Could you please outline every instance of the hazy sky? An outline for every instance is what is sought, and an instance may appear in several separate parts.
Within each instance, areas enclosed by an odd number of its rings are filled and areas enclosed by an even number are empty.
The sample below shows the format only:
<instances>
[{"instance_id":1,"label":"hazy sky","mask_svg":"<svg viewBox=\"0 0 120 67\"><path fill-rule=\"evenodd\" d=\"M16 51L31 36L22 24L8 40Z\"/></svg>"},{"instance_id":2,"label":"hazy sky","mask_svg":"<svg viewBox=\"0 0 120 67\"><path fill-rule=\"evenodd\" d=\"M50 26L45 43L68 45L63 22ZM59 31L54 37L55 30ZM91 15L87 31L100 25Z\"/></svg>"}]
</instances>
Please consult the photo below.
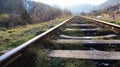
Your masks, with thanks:
<instances>
[{"instance_id":1,"label":"hazy sky","mask_svg":"<svg viewBox=\"0 0 120 67\"><path fill-rule=\"evenodd\" d=\"M107 0L33 0L37 2L41 2L51 5L56 5L62 7L66 7L64 8L71 6L83 4L85 4L98 5L103 3Z\"/></svg>"}]
</instances>

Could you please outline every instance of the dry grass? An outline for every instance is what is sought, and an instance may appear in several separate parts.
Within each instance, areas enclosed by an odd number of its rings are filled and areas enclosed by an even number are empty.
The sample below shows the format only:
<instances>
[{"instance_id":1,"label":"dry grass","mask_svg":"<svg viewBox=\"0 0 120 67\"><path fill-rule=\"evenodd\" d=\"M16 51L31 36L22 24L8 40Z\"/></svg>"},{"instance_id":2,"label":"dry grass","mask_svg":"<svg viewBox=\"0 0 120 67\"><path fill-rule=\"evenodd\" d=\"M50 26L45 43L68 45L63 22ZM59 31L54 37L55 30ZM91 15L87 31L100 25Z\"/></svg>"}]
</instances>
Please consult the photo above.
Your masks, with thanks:
<instances>
[{"instance_id":1,"label":"dry grass","mask_svg":"<svg viewBox=\"0 0 120 67\"><path fill-rule=\"evenodd\" d=\"M68 17L62 16L64 17L59 17L55 19L50 21L37 24L22 26L17 27L14 29L8 29L10 30L4 29L6 30L0 29L0 51L6 50L10 48L13 48L20 45L21 44L25 42L39 34L43 32L56 25L60 23L66 19L70 17Z\"/></svg>"}]
</instances>

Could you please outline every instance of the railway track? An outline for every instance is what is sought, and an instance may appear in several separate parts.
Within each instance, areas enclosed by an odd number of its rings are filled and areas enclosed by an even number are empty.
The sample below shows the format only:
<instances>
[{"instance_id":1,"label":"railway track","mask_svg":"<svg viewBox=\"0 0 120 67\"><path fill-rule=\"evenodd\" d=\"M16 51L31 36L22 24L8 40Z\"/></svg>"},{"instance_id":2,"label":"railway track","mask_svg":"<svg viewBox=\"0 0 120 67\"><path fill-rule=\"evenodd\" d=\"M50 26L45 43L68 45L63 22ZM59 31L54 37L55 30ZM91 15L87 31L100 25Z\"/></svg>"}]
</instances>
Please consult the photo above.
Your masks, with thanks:
<instances>
[{"instance_id":1,"label":"railway track","mask_svg":"<svg viewBox=\"0 0 120 67\"><path fill-rule=\"evenodd\" d=\"M71 59L86 60L94 62L92 64L92 65L96 65L98 67L110 67L114 66L119 67L117 63L119 62L120 58L120 39L119 41L120 26L106 22L94 19L84 17L80 16L75 16L50 29L43 33L39 35L27 42L7 53L0 56L0 66L5 67L23 67L18 65L23 64L27 62L28 62L29 65L30 59L29 57L24 55L26 55L26 52L30 51L30 49L34 47L36 51L40 49L44 51L41 51L46 54L44 55L51 59L57 58L66 59ZM114 62L114 61L116 62L111 64L111 62ZM66 64L62 64L63 66ZM38 53L40 52L38 51L37 51ZM38 60L40 60L39 58ZM26 59L27 58L29 59Z\"/></svg>"}]
</instances>

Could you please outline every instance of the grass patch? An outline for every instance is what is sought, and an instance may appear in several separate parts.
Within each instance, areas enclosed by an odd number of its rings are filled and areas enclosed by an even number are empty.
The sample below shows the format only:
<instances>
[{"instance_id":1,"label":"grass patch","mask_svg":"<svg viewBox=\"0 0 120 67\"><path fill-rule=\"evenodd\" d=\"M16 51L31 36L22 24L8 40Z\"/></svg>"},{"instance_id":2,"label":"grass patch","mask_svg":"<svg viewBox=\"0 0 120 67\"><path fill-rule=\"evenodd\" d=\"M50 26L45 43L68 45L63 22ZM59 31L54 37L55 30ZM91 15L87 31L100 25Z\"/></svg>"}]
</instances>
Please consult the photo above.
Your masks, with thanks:
<instances>
[{"instance_id":1,"label":"grass patch","mask_svg":"<svg viewBox=\"0 0 120 67\"><path fill-rule=\"evenodd\" d=\"M91 61L82 60L76 59L65 59L55 58L51 60L50 67L95 67L97 66L92 64L94 63Z\"/></svg>"},{"instance_id":2,"label":"grass patch","mask_svg":"<svg viewBox=\"0 0 120 67\"><path fill-rule=\"evenodd\" d=\"M25 56L20 57L22 58L17 58L19 59L14 61L16 62L14 62L9 66L14 67L97 67L94 63L93 61L87 60L73 59L58 58L48 58L44 52L42 51L44 50L38 49L40 48L36 46L35 48L35 46L31 46L29 49L29 50L26 51L24 55Z\"/></svg>"},{"instance_id":3,"label":"grass patch","mask_svg":"<svg viewBox=\"0 0 120 67\"><path fill-rule=\"evenodd\" d=\"M4 50L7 50L9 48L15 48L15 47L20 45L25 42L34 37L37 35L38 35L47 30L54 26L67 19L69 17L60 17L58 18L57 18L53 20L50 21L37 24L33 24L29 25L16 27L17 28L6 30L8 29L0 29L0 52Z\"/></svg>"}]
</instances>

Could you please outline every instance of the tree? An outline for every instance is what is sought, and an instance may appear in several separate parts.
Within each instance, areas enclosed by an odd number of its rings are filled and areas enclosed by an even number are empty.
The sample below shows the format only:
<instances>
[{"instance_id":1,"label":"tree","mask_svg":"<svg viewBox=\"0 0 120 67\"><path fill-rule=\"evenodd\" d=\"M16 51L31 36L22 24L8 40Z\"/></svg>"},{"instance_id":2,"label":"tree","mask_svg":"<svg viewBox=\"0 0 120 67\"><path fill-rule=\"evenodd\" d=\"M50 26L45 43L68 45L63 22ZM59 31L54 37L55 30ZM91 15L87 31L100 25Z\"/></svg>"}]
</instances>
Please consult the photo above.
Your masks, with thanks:
<instances>
[{"instance_id":1,"label":"tree","mask_svg":"<svg viewBox=\"0 0 120 67\"><path fill-rule=\"evenodd\" d=\"M22 25L24 25L38 23L46 21L48 21L62 15L70 15L71 13L69 10L65 9L63 10L58 7L52 6L47 5L40 2L36 2L29 0L0 0L0 9L3 9L1 10L0 11L0 13L5 13L9 15L14 15L12 16L16 17L16 21L14 22L15 19L11 20L13 19L9 20L13 22L12 24L15 26Z\"/></svg>"}]
</instances>

